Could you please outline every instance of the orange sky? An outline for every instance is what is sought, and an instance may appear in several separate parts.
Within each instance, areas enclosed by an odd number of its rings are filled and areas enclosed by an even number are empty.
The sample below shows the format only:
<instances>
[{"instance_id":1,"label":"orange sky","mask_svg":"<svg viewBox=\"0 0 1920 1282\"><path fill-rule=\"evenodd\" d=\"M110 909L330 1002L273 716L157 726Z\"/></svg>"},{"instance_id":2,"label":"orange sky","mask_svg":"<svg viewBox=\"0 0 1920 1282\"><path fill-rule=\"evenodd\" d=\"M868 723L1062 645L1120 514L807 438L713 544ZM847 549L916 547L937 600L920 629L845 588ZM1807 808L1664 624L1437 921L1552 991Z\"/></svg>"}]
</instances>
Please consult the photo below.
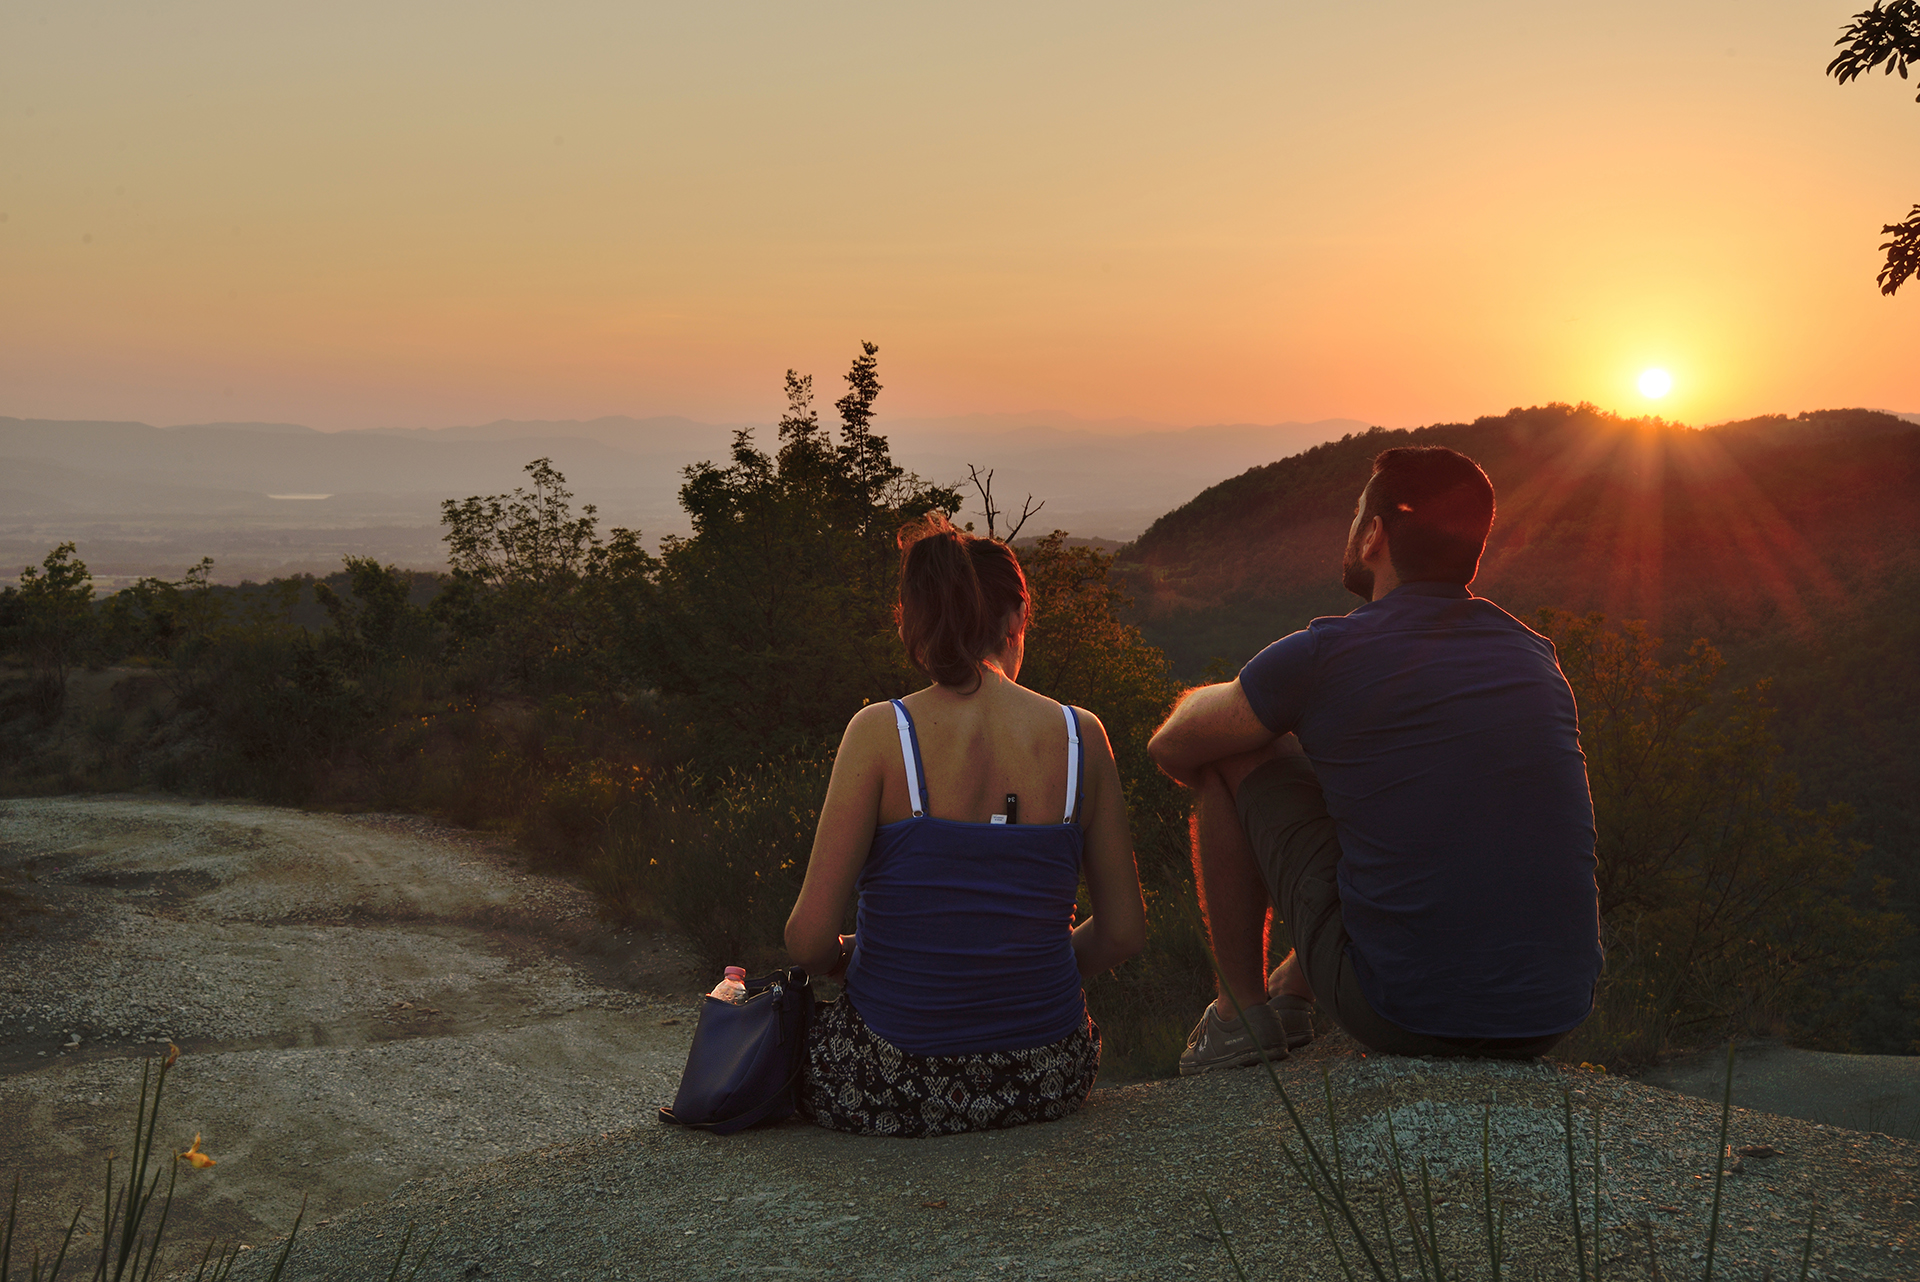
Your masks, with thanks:
<instances>
[{"instance_id":1,"label":"orange sky","mask_svg":"<svg viewBox=\"0 0 1920 1282\"><path fill-rule=\"evenodd\" d=\"M1560 399L1695 421L1847 404L1920 412L1920 283L1890 301L1876 292L1878 230L1920 200L1920 109L1911 84L1878 76L1843 89L1822 75L1833 38L1860 0L1667 3L1091 4L464 3L292 6L15 1L0 23L0 415L171 421L284 420L331 428L672 412L712 420L772 417L789 364L832 382L863 337L879 342L891 416L1041 411L1186 424L1351 417L1400 427ZM1649 364L1672 370L1674 394L1649 403L1633 384Z\"/></svg>"}]
</instances>

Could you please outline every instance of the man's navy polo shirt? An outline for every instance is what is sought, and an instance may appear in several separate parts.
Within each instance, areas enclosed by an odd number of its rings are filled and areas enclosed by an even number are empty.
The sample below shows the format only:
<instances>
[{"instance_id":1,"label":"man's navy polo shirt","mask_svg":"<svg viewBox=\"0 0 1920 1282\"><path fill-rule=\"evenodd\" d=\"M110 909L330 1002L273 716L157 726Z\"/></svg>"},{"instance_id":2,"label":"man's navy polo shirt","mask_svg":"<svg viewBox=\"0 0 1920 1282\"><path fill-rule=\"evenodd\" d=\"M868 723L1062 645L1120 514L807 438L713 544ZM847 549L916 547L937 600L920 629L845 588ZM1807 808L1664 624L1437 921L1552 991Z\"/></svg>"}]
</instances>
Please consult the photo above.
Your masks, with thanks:
<instances>
[{"instance_id":1,"label":"man's navy polo shirt","mask_svg":"<svg viewBox=\"0 0 1920 1282\"><path fill-rule=\"evenodd\" d=\"M1527 1038L1569 1031L1589 1013L1600 964L1592 807L1573 698L1550 642L1496 606L1454 584L1419 582L1275 641L1246 665L1238 679L1256 715L1276 735L1294 731L1318 773L1341 846L1338 886L1354 970L1375 1012L1413 1033L1453 1038Z\"/></svg>"}]
</instances>

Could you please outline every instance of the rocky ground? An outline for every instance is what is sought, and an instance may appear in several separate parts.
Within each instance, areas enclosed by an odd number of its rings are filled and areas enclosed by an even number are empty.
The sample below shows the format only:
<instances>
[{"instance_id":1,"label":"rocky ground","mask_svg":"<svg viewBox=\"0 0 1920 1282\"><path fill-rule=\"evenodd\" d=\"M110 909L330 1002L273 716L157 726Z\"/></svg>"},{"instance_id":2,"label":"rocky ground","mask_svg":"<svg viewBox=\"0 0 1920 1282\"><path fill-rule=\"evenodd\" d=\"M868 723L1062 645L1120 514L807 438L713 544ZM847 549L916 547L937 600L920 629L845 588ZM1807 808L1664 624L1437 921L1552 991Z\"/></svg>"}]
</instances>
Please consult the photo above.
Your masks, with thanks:
<instances>
[{"instance_id":1,"label":"rocky ground","mask_svg":"<svg viewBox=\"0 0 1920 1282\"><path fill-rule=\"evenodd\" d=\"M171 1237L184 1247L216 1234L249 1243L240 1276L264 1279L303 1195L308 1216L287 1264L287 1279L385 1278L402 1237L433 1250L419 1278L1176 1278L1233 1276L1229 1247L1252 1278L1340 1277L1316 1205L1286 1161L1301 1139L1272 1085L1258 1070L1102 1088L1064 1123L924 1142L845 1138L796 1121L723 1139L657 1125L652 1110L672 1094L705 981L667 936L608 934L576 887L526 872L493 843L409 819L346 817L138 797L11 801L0 808L0 913L0 1177L24 1172L23 1223L40 1242L96 1192L108 1149L127 1143L141 1058L171 1039L183 1047L161 1119L162 1144L180 1149L198 1132L219 1166L183 1172ZM1580 1202L1592 1224L1594 1125L1599 1124L1601 1263L1611 1277L1698 1277L1704 1268L1720 1110L1705 1100L1558 1065L1368 1058L1336 1035L1284 1064L1279 1073L1307 1131L1331 1155L1328 1094L1342 1140L1341 1163L1388 1277L1396 1272L1377 1222L1390 1185L1389 1122L1411 1172L1426 1159L1447 1268L1485 1277L1481 1140L1486 1127L1495 1205L1505 1207L1511 1276L1573 1277L1563 1099L1574 1106ZM1737 1109L1729 1145L1748 1151L1725 1179L1716 1277L1795 1277L1809 1213L1816 1214L1813 1277L1906 1279L1920 1276L1920 1150L1907 1140ZM1397 1196L1398 1273L1416 1277Z\"/></svg>"},{"instance_id":2,"label":"rocky ground","mask_svg":"<svg viewBox=\"0 0 1920 1282\"><path fill-rule=\"evenodd\" d=\"M142 1060L177 1042L184 1052L169 1082L161 1141L183 1148L197 1131L220 1165L183 1180L170 1236L262 1240L287 1228L305 1196L310 1224L385 1195L405 1180L633 1125L672 1092L685 1056L687 1011L699 978L672 937L607 932L585 893L562 880L527 873L495 842L407 818L331 815L136 796L0 802L0 870L9 874L0 939L0 1176L27 1173L21 1210L40 1238L96 1192L108 1150L128 1146Z\"/></svg>"}]
</instances>

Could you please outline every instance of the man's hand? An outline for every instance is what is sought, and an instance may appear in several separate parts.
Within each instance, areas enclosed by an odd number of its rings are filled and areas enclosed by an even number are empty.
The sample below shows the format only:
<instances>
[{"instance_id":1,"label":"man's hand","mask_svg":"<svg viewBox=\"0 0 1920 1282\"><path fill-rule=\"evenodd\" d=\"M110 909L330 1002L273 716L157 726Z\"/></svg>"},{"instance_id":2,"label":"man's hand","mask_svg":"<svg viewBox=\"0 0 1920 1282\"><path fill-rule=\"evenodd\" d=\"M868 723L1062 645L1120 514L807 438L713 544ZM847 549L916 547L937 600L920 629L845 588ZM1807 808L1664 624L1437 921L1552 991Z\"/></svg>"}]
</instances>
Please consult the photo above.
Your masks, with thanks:
<instances>
[{"instance_id":1,"label":"man's hand","mask_svg":"<svg viewBox=\"0 0 1920 1282\"><path fill-rule=\"evenodd\" d=\"M1150 755L1164 772L1187 787L1196 786L1201 771L1210 763L1267 746L1277 737L1256 717L1237 678L1226 683L1193 688L1183 695L1164 724L1156 731L1148 746Z\"/></svg>"}]
</instances>

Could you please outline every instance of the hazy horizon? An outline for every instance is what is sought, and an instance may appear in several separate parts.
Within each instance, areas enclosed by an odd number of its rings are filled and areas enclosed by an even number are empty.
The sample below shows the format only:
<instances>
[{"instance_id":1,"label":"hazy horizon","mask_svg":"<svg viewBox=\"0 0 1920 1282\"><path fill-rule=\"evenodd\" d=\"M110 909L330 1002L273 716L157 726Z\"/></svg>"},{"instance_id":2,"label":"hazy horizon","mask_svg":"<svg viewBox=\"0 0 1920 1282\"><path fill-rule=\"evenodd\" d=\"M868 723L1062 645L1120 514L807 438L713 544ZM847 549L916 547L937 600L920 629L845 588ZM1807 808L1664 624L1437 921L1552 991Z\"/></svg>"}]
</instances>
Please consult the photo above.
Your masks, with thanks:
<instances>
[{"instance_id":1,"label":"hazy horizon","mask_svg":"<svg viewBox=\"0 0 1920 1282\"><path fill-rule=\"evenodd\" d=\"M145 576L175 577L203 556L213 556L217 582L333 571L347 554L418 569L444 565L438 505L445 499L506 492L524 480L522 467L534 457L551 456L581 504L595 504L603 531L618 526L639 530L648 545L691 530L677 497L685 466L707 459L724 464L735 428L750 425L762 447L774 447L774 424L704 423L682 417L516 420L415 429L318 429L296 424L173 424L0 418L0 573L37 562L54 543L73 539L103 587ZM981 516L979 497L968 483L968 465L992 470L996 503L1017 513L1028 494L1043 505L1026 527L1028 535L1062 528L1077 537L1124 543L1217 482L1372 426L1356 419L1185 427L1036 415L977 415L939 419L888 419L875 422L901 465L929 480L962 488L962 520Z\"/></svg>"},{"instance_id":2,"label":"hazy horizon","mask_svg":"<svg viewBox=\"0 0 1920 1282\"><path fill-rule=\"evenodd\" d=\"M752 426L762 447L777 448L774 424L704 423L685 418L611 416L589 421L498 421L430 429L355 429L326 432L295 424L151 424L0 418L0 567L36 562L53 543L73 538L101 584L111 585L146 575L175 576L203 555L214 556L217 581L334 570L344 555L365 555L418 570L442 566L438 507L444 499L505 492L524 481L523 465L546 455L567 478L577 505L595 504L603 531L618 526L639 530L647 543L691 531L677 498L686 466L708 460L725 464L736 427ZM1133 421L1103 423L1017 415L877 422L898 463L931 481L963 487L963 519L979 515L980 497L967 485L970 464L991 472L996 503L1018 512L1028 494L1041 505L1026 533L1063 529L1078 537L1122 542L1219 480L1370 426L1357 420L1173 428Z\"/></svg>"}]
</instances>

